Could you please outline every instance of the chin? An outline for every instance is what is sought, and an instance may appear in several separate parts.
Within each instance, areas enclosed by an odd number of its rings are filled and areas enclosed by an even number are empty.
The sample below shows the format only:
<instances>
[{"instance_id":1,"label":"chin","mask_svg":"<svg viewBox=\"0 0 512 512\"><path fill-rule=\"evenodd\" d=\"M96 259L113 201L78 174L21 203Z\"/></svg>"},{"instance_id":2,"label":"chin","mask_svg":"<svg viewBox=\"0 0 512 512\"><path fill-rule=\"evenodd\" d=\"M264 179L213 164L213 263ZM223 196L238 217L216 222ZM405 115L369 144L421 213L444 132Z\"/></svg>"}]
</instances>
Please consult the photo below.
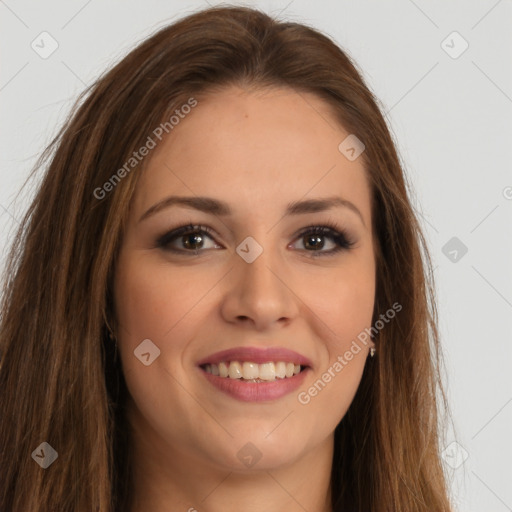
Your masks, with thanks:
<instances>
[{"instance_id":1,"label":"chin","mask_svg":"<svg viewBox=\"0 0 512 512\"><path fill-rule=\"evenodd\" d=\"M305 440L291 439L289 435L290 429L284 430L280 433L275 432L269 435L261 429L248 426L244 431L237 430L233 438L225 436L222 446L218 443L216 453L210 455L224 470L239 472L275 470L280 467L288 465L294 462L305 448Z\"/></svg>"}]
</instances>

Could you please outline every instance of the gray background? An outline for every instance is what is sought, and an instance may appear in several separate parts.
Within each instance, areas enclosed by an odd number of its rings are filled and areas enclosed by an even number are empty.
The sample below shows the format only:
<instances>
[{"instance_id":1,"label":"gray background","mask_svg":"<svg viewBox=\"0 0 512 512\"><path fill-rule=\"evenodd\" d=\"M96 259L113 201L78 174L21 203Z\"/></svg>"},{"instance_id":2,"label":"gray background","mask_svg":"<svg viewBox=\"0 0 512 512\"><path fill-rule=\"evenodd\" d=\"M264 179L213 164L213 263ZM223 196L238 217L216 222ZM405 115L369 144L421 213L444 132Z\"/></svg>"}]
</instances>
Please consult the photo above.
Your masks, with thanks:
<instances>
[{"instance_id":1,"label":"gray background","mask_svg":"<svg viewBox=\"0 0 512 512\"><path fill-rule=\"evenodd\" d=\"M369 86L380 99L414 190L413 200L426 232L434 260L439 305L441 334L446 363L446 384L455 421L455 433L450 428L444 459L451 480L452 494L461 512L512 511L512 381L511 375L512 335L512 244L511 240L512 200L511 148L512 144L512 6L510 0L431 2L417 0L349 2L345 1L267 0L246 3L288 20L308 23L333 37L358 63ZM54 0L50 1L0 0L0 46L2 50L0 77L1 132L0 137L0 264L4 261L6 247L34 189L27 192L15 204L14 197L44 146L52 139L78 93L98 75L156 29L208 3L201 1ZM30 45L42 46L40 33L46 30L58 44L57 50L44 60ZM51 40L45 39L44 48L49 50Z\"/></svg>"}]
</instances>

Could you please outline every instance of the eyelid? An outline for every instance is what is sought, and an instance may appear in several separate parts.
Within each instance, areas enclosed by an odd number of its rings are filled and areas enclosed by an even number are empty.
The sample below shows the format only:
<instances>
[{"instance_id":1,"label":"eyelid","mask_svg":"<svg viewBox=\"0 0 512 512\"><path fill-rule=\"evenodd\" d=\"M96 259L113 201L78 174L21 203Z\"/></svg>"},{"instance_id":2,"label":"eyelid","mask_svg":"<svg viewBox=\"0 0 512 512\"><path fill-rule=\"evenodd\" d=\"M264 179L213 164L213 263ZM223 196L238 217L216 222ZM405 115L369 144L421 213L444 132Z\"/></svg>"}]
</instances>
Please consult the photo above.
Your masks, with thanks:
<instances>
[{"instance_id":1,"label":"eyelid","mask_svg":"<svg viewBox=\"0 0 512 512\"><path fill-rule=\"evenodd\" d=\"M214 241L214 235L213 231L210 227L200 224L194 224L191 222L185 225L178 226L175 228L165 231L163 235L157 237L155 244L155 248L166 248L170 243L174 239L176 239L190 232L204 232ZM193 251L179 250L174 250L180 253L189 252Z\"/></svg>"},{"instance_id":2,"label":"eyelid","mask_svg":"<svg viewBox=\"0 0 512 512\"><path fill-rule=\"evenodd\" d=\"M331 221L323 224L314 224L302 229L294 239L294 241L304 236L316 234L335 240L336 248L326 251L305 251L314 255L332 255L344 250L347 251L351 249L358 241L350 234L348 230L337 224L336 222Z\"/></svg>"}]
</instances>

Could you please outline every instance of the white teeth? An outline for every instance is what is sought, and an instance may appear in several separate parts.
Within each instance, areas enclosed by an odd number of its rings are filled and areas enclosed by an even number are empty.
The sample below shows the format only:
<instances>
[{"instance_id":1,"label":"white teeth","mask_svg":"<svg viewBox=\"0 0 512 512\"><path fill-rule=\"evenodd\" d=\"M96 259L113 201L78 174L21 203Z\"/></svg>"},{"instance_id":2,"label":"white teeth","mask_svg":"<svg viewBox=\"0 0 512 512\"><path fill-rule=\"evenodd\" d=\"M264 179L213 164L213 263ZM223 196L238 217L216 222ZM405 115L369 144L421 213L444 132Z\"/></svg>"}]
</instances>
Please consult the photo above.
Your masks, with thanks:
<instances>
[{"instance_id":1,"label":"white teeth","mask_svg":"<svg viewBox=\"0 0 512 512\"><path fill-rule=\"evenodd\" d=\"M276 377L275 366L273 362L270 362L259 365L259 378L266 381L271 381L275 380Z\"/></svg>"},{"instance_id":2,"label":"white teeth","mask_svg":"<svg viewBox=\"0 0 512 512\"><path fill-rule=\"evenodd\" d=\"M286 363L282 362L277 362L275 365L275 374L276 378L285 378L286 376Z\"/></svg>"},{"instance_id":3,"label":"white teeth","mask_svg":"<svg viewBox=\"0 0 512 512\"><path fill-rule=\"evenodd\" d=\"M235 361L234 361L230 363L229 368L229 378L234 379L238 379L242 378L242 368L239 362Z\"/></svg>"},{"instance_id":4,"label":"white teeth","mask_svg":"<svg viewBox=\"0 0 512 512\"><path fill-rule=\"evenodd\" d=\"M228 377L229 373L228 366L225 362L220 362L218 366L219 370L219 376L222 377Z\"/></svg>"},{"instance_id":5,"label":"white teeth","mask_svg":"<svg viewBox=\"0 0 512 512\"><path fill-rule=\"evenodd\" d=\"M301 366L292 362L285 362L281 361L275 362L268 362L261 364L248 361L241 362L237 361L226 362L216 364L206 364L203 369L208 373L225 378L238 379L242 379L253 382L269 381L273 381L277 379L289 378L300 373Z\"/></svg>"},{"instance_id":6,"label":"white teeth","mask_svg":"<svg viewBox=\"0 0 512 512\"><path fill-rule=\"evenodd\" d=\"M258 364L250 362L244 362L243 365L242 375L245 380L255 379L259 378L259 371Z\"/></svg>"}]
</instances>

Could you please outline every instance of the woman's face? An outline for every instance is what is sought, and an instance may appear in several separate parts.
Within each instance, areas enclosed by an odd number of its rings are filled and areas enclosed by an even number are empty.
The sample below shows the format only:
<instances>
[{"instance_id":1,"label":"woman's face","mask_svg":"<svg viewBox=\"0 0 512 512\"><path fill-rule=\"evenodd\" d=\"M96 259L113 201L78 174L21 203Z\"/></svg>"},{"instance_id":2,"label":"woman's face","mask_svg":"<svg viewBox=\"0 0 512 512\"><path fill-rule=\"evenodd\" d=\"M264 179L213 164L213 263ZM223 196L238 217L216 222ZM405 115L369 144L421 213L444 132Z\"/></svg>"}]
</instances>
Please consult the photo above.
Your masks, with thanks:
<instances>
[{"instance_id":1,"label":"woman's face","mask_svg":"<svg viewBox=\"0 0 512 512\"><path fill-rule=\"evenodd\" d=\"M361 158L347 158L338 147L349 134L338 125L325 103L314 95L277 89L254 92L233 87L207 96L196 105L151 152L151 159L138 184L116 272L115 291L119 351L130 396L129 412L140 442L172 458L194 460L208 466L231 470L268 469L290 464L316 450L332 448L333 431L346 412L359 385L370 344L352 343L371 324L375 292L375 263L371 232L370 191ZM348 249L336 231L302 234L311 226L330 226L334 223L352 245ZM196 228L175 236L162 236L187 224L206 226L210 234ZM190 198L188 203L169 203L145 215L149 209L169 197ZM323 205L313 202L327 199L348 201Z\"/></svg>"}]
</instances>

